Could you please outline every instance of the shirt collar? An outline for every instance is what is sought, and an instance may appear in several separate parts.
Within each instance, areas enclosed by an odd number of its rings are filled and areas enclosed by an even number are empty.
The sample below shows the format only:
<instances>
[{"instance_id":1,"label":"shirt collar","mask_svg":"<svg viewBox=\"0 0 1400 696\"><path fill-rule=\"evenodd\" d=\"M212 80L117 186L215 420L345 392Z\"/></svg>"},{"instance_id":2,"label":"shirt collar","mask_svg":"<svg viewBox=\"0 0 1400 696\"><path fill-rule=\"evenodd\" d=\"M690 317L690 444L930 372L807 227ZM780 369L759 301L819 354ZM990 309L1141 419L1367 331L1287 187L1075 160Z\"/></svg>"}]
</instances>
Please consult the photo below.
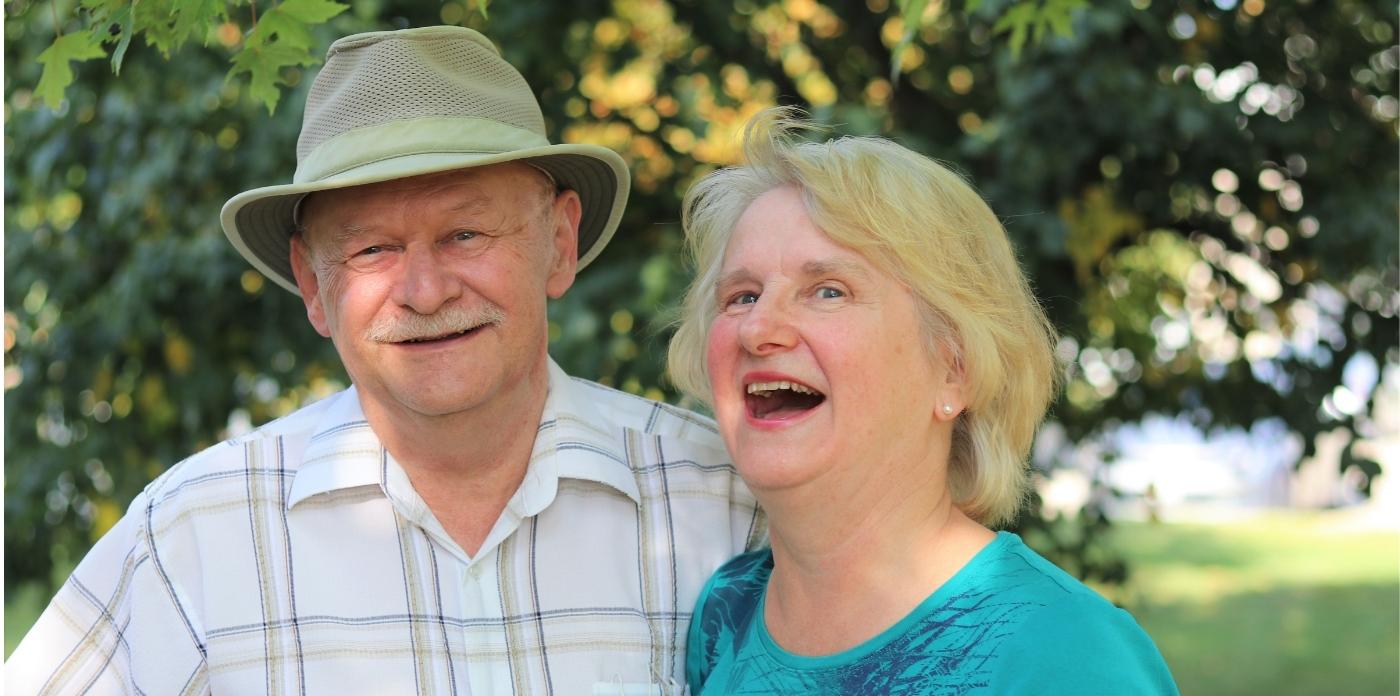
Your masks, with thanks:
<instances>
[{"instance_id":1,"label":"shirt collar","mask_svg":"<svg viewBox=\"0 0 1400 696\"><path fill-rule=\"evenodd\" d=\"M576 383L552 359L548 359L548 391L525 479L506 507L522 517L538 514L553 501L561 478L595 481L620 491L640 506L641 495L623 445L625 438L622 428L597 415L598 409ZM365 418L355 387L334 396L321 416L304 451L302 461L292 481L287 503L289 509L307 498L320 494L363 486L383 486L405 475L385 450Z\"/></svg>"},{"instance_id":2,"label":"shirt collar","mask_svg":"<svg viewBox=\"0 0 1400 696\"><path fill-rule=\"evenodd\" d=\"M626 439L622 427L601 416L599 406L551 358L548 362L549 376L549 392L543 409L526 479L521 488L522 493L534 493L526 501L525 514L535 514L551 501L559 479L567 478L594 481L618 490L640 505L641 495L624 446Z\"/></svg>"},{"instance_id":3,"label":"shirt collar","mask_svg":"<svg viewBox=\"0 0 1400 696\"><path fill-rule=\"evenodd\" d=\"M288 510L307 498L320 494L363 486L381 486L382 468L386 454L379 439L371 429L363 413L356 388L352 387L333 396L317 422L292 481L287 503Z\"/></svg>"}]
</instances>

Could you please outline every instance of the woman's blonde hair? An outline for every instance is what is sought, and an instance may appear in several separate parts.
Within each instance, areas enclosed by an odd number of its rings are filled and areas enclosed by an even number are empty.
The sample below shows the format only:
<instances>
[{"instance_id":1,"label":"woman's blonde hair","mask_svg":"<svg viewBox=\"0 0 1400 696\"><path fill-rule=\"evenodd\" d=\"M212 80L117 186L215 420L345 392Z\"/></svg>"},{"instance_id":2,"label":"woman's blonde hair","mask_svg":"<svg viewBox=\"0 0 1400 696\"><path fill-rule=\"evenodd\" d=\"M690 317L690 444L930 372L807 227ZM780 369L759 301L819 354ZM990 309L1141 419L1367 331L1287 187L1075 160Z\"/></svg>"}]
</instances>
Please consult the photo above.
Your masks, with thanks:
<instances>
[{"instance_id":1,"label":"woman's blonde hair","mask_svg":"<svg viewBox=\"0 0 1400 696\"><path fill-rule=\"evenodd\" d=\"M683 203L683 225L698 274L683 301L678 331L669 345L668 368L672 381L686 393L706 403L711 402L705 355L710 326L717 313L714 291L730 236L742 213L763 193L783 186L797 187L812 221L836 242L852 249L907 286L920 303L930 360L946 360L950 369L961 371L965 382L966 409L955 423L948 477L955 503L972 518L991 527L1012 521L1022 503L1027 481L1026 461L1035 433L1057 389L1059 369L1053 353L1057 335L1031 291L1002 225L976 191L961 177L933 160L887 140L869 137L846 137L821 143L800 141L797 132L813 128L793 109L778 108L757 114L745 128L744 149L746 164L713 172L688 190Z\"/></svg>"}]
</instances>

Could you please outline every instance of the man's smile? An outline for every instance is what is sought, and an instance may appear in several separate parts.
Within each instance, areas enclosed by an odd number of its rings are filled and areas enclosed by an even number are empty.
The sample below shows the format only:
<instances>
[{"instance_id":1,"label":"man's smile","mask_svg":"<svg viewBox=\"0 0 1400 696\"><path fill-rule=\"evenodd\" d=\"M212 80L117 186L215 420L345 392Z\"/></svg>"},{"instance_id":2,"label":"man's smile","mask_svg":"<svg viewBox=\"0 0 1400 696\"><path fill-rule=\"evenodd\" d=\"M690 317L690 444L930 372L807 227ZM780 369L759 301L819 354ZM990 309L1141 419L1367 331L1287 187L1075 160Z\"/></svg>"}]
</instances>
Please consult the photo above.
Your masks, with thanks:
<instances>
[{"instance_id":1,"label":"man's smile","mask_svg":"<svg viewBox=\"0 0 1400 696\"><path fill-rule=\"evenodd\" d=\"M390 342L392 345L405 346L443 346L455 343L460 339L464 339L479 333L490 324L483 324L474 327L432 336L419 337Z\"/></svg>"}]
</instances>

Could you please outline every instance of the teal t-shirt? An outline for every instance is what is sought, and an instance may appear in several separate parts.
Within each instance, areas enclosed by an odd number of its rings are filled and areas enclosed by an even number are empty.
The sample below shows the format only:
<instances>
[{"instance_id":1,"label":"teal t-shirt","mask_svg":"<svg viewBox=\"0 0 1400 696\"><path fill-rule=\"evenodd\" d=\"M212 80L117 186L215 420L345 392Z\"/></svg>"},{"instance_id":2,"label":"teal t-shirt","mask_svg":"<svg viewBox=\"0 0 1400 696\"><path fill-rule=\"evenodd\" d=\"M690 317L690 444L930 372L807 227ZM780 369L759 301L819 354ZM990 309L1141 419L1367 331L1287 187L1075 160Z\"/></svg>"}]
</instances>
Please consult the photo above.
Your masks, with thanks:
<instances>
[{"instance_id":1,"label":"teal t-shirt","mask_svg":"<svg viewBox=\"0 0 1400 696\"><path fill-rule=\"evenodd\" d=\"M846 695L867 694L1179 694L1159 651L1133 618L1033 551L1014 534L1002 532L971 561L902 620L869 641L840 653L819 657L798 656L784 650L773 641L763 621L765 592L773 563L771 551L763 550L737 556L719 569L701 593L689 632L687 674L691 695L765 694Z\"/></svg>"}]
</instances>

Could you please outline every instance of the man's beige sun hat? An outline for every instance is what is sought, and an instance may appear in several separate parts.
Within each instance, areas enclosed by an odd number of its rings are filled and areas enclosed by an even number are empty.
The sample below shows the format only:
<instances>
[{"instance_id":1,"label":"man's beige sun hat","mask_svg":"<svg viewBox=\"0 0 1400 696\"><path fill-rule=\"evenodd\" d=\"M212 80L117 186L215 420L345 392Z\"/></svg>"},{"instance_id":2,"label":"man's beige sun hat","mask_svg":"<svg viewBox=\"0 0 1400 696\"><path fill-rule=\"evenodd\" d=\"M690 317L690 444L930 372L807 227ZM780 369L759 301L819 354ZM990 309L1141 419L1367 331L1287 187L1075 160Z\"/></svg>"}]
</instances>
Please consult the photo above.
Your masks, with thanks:
<instances>
[{"instance_id":1,"label":"man's beige sun hat","mask_svg":"<svg viewBox=\"0 0 1400 696\"><path fill-rule=\"evenodd\" d=\"M225 234L243 257L280 286L299 294L290 267L289 246L297 203L308 193L510 161L524 161L550 174L560 188L576 190L582 201L578 251L580 270L598 256L617 228L629 191L629 173L621 157L605 147L580 144L549 144L537 101L527 83L482 34L463 27L434 27L353 35L334 42L309 92L297 149L297 167L291 184L258 188L235 196L224 205L220 218Z\"/></svg>"}]
</instances>

